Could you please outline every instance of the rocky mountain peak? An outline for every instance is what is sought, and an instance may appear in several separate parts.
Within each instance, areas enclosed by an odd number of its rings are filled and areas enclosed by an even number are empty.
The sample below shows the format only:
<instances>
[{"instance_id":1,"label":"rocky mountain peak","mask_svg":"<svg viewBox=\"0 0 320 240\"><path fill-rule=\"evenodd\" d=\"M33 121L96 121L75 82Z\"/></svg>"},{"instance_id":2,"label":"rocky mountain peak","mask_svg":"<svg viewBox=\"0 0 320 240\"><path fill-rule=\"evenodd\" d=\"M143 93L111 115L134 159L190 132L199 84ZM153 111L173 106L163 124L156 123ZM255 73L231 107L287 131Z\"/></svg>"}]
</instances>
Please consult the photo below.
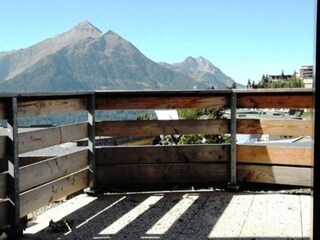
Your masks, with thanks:
<instances>
[{"instance_id":1,"label":"rocky mountain peak","mask_svg":"<svg viewBox=\"0 0 320 240\"><path fill-rule=\"evenodd\" d=\"M184 65L189 69L194 71L198 71L212 73L215 71L215 68L213 64L207 59L201 56L194 58L190 56L189 56L182 62L178 64Z\"/></svg>"},{"instance_id":2,"label":"rocky mountain peak","mask_svg":"<svg viewBox=\"0 0 320 240\"><path fill-rule=\"evenodd\" d=\"M87 20L86 20L82 22L81 22L74 27L73 28L72 30L90 34L94 35L93 36L93 37L97 35L98 36L100 36L102 34L101 30L96 27L93 25Z\"/></svg>"}]
</instances>

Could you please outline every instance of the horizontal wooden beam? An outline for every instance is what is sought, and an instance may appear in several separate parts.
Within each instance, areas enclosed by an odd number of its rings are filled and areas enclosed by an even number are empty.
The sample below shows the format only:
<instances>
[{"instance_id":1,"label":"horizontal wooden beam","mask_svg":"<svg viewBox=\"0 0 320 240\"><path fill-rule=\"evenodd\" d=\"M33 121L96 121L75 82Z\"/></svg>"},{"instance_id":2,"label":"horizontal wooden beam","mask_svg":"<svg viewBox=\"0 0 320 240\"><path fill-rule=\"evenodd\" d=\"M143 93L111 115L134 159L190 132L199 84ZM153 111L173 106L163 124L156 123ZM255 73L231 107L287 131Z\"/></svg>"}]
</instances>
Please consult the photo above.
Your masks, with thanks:
<instances>
[{"instance_id":1,"label":"horizontal wooden beam","mask_svg":"<svg viewBox=\"0 0 320 240\"><path fill-rule=\"evenodd\" d=\"M0 120L5 119L5 102L4 101L0 101Z\"/></svg>"},{"instance_id":2,"label":"horizontal wooden beam","mask_svg":"<svg viewBox=\"0 0 320 240\"><path fill-rule=\"evenodd\" d=\"M96 149L97 165L110 165L133 164L143 164L186 163L209 162L211 163L216 162L227 162L229 158L230 145L226 144L218 145L211 144L213 145L196 145L152 146L106 147L98 148Z\"/></svg>"},{"instance_id":3,"label":"horizontal wooden beam","mask_svg":"<svg viewBox=\"0 0 320 240\"><path fill-rule=\"evenodd\" d=\"M156 120L134 121L112 121L96 122L96 136L137 136L141 135L146 136L165 135L188 134L221 134L230 133L230 127L229 120L225 119L219 120L214 120L164 120L160 121Z\"/></svg>"},{"instance_id":4,"label":"horizontal wooden beam","mask_svg":"<svg viewBox=\"0 0 320 240\"><path fill-rule=\"evenodd\" d=\"M24 166L33 164L46 160L56 157L57 156L20 156L19 159L19 167L24 167Z\"/></svg>"},{"instance_id":5,"label":"horizontal wooden beam","mask_svg":"<svg viewBox=\"0 0 320 240\"><path fill-rule=\"evenodd\" d=\"M257 146L241 145L237 145L237 162L248 163L271 164L290 165L313 166L313 148L307 148L283 147L273 146Z\"/></svg>"},{"instance_id":6,"label":"horizontal wooden beam","mask_svg":"<svg viewBox=\"0 0 320 240\"><path fill-rule=\"evenodd\" d=\"M2 198L6 198L8 193L8 178L9 176L7 172L3 172L5 173L0 173L0 199Z\"/></svg>"},{"instance_id":7,"label":"horizontal wooden beam","mask_svg":"<svg viewBox=\"0 0 320 240\"><path fill-rule=\"evenodd\" d=\"M227 163L216 163L212 164L198 163L193 164L173 164L129 165L103 166L99 166L97 169L97 179L98 185L119 187L123 188L134 188L137 186L155 184L164 186L170 184L187 184L206 183L208 184L216 182L225 182L229 180L229 167Z\"/></svg>"},{"instance_id":8,"label":"horizontal wooden beam","mask_svg":"<svg viewBox=\"0 0 320 240\"><path fill-rule=\"evenodd\" d=\"M273 184L279 184L301 186L305 186L309 187L313 185L311 184L312 172L312 168L295 167L275 166L252 165L238 164L237 169L237 181L242 182L266 183Z\"/></svg>"},{"instance_id":9,"label":"horizontal wooden beam","mask_svg":"<svg viewBox=\"0 0 320 240\"><path fill-rule=\"evenodd\" d=\"M218 95L210 94L212 95L196 96L192 95L188 96L166 96L160 95L156 97L151 95L141 96L117 96L107 97L97 96L96 103L96 109L98 110L135 109L173 109L196 108L207 108L211 107L216 108L225 108L229 106L229 97L225 94L216 94Z\"/></svg>"},{"instance_id":10,"label":"horizontal wooden beam","mask_svg":"<svg viewBox=\"0 0 320 240\"><path fill-rule=\"evenodd\" d=\"M312 91L308 92L303 91L299 92L288 91L284 92L283 91L277 92L276 90L271 92L257 92L259 91L251 92L247 92L237 93L237 107L240 108L313 108L313 95Z\"/></svg>"},{"instance_id":11,"label":"horizontal wooden beam","mask_svg":"<svg viewBox=\"0 0 320 240\"><path fill-rule=\"evenodd\" d=\"M22 193L20 196L20 215L21 217L25 216L29 213L49 204L54 201L63 197L67 196L71 194L87 187L88 185L88 170L86 169L70 175L68 175L65 177L46 184L26 192Z\"/></svg>"},{"instance_id":12,"label":"horizontal wooden beam","mask_svg":"<svg viewBox=\"0 0 320 240\"><path fill-rule=\"evenodd\" d=\"M307 120L283 120L279 119L275 120L257 119L237 119L237 133L242 134L268 134L272 135L293 136L313 136L313 121Z\"/></svg>"},{"instance_id":13,"label":"horizontal wooden beam","mask_svg":"<svg viewBox=\"0 0 320 240\"><path fill-rule=\"evenodd\" d=\"M7 136L0 136L0 159L4 159L6 154L6 146Z\"/></svg>"},{"instance_id":14,"label":"horizontal wooden beam","mask_svg":"<svg viewBox=\"0 0 320 240\"><path fill-rule=\"evenodd\" d=\"M20 169L20 179L23 179L20 182L20 191L22 192L29 189L70 174L85 168L88 166L88 150L84 150L59 157L54 158L43 161L24 167Z\"/></svg>"},{"instance_id":15,"label":"horizontal wooden beam","mask_svg":"<svg viewBox=\"0 0 320 240\"><path fill-rule=\"evenodd\" d=\"M77 111L86 111L87 103L86 98L78 98L74 99L52 99L47 100L43 99L35 100L20 100L19 98L18 105L18 117L21 118L34 116L51 115L56 114L67 113Z\"/></svg>"},{"instance_id":16,"label":"horizontal wooden beam","mask_svg":"<svg viewBox=\"0 0 320 240\"><path fill-rule=\"evenodd\" d=\"M18 135L19 153L23 153L43 148L68 142L88 137L88 130L87 123L78 123L76 124L67 125L40 130L29 132L21 133Z\"/></svg>"},{"instance_id":17,"label":"horizontal wooden beam","mask_svg":"<svg viewBox=\"0 0 320 240\"><path fill-rule=\"evenodd\" d=\"M2 200L0 199L0 229L2 229L2 227L7 226L5 225L9 225L9 212L10 202L7 200ZM0 231L1 234L1 230Z\"/></svg>"}]
</instances>

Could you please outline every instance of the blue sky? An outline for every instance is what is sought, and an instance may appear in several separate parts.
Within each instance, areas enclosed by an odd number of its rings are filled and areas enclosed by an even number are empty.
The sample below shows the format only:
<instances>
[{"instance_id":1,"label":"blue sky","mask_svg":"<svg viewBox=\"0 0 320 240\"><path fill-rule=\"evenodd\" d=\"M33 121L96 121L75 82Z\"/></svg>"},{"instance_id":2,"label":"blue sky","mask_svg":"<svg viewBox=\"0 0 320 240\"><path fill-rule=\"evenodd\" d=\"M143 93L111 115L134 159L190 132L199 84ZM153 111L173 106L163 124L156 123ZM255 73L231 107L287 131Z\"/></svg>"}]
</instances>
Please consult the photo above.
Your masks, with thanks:
<instances>
[{"instance_id":1,"label":"blue sky","mask_svg":"<svg viewBox=\"0 0 320 240\"><path fill-rule=\"evenodd\" d=\"M189 56L204 56L229 76L239 82L246 83L249 78L256 81L261 79L262 74L280 74L282 70L287 74L292 74L294 70L299 70L300 65L313 64L314 30L314 16L315 0L163 0L54 0L50 1L38 0L0 0L0 51L6 51L28 47L40 41L66 31L83 20L88 20L103 32L112 30L131 42L146 56L155 61L164 61L170 63L182 61Z\"/></svg>"}]
</instances>

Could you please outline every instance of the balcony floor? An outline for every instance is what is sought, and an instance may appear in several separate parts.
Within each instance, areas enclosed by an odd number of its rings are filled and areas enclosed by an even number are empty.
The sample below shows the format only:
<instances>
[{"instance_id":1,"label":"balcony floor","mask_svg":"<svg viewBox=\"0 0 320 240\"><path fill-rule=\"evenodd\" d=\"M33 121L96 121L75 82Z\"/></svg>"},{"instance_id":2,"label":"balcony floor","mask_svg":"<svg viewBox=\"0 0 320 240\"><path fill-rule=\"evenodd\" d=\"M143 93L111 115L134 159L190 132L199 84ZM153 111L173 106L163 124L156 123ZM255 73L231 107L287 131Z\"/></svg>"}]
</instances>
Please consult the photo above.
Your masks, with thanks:
<instances>
[{"instance_id":1,"label":"balcony floor","mask_svg":"<svg viewBox=\"0 0 320 240\"><path fill-rule=\"evenodd\" d=\"M310 214L311 196L307 195L277 194L249 193L235 193L215 191L194 191L190 192L172 192L146 193L123 195L104 195L97 198L81 194L45 212L29 223L24 239L184 239L309 239L310 233ZM73 230L65 233L55 232L48 225L50 220L57 221L61 219L73 220Z\"/></svg>"}]
</instances>

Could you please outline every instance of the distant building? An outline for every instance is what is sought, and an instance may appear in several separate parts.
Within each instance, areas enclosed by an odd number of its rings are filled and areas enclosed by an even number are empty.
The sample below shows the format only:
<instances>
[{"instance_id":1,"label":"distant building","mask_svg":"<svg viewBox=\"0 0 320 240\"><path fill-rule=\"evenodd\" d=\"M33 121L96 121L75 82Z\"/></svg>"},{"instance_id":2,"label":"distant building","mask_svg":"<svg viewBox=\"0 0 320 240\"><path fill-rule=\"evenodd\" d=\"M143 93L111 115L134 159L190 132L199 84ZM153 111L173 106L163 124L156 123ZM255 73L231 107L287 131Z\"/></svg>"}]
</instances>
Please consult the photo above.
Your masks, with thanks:
<instances>
[{"instance_id":1,"label":"distant building","mask_svg":"<svg viewBox=\"0 0 320 240\"><path fill-rule=\"evenodd\" d=\"M300 78L303 79L312 79L313 77L313 66L311 65L303 65L302 67L301 65L300 72Z\"/></svg>"},{"instance_id":2,"label":"distant building","mask_svg":"<svg viewBox=\"0 0 320 240\"><path fill-rule=\"evenodd\" d=\"M288 75L282 74L278 75L268 75L268 80L273 82L282 81L289 81L293 76L294 75L286 74Z\"/></svg>"},{"instance_id":3,"label":"distant building","mask_svg":"<svg viewBox=\"0 0 320 240\"><path fill-rule=\"evenodd\" d=\"M313 66L311 65L304 65L300 68L299 77L303 80L305 87L306 88L312 88L313 86Z\"/></svg>"}]
</instances>

